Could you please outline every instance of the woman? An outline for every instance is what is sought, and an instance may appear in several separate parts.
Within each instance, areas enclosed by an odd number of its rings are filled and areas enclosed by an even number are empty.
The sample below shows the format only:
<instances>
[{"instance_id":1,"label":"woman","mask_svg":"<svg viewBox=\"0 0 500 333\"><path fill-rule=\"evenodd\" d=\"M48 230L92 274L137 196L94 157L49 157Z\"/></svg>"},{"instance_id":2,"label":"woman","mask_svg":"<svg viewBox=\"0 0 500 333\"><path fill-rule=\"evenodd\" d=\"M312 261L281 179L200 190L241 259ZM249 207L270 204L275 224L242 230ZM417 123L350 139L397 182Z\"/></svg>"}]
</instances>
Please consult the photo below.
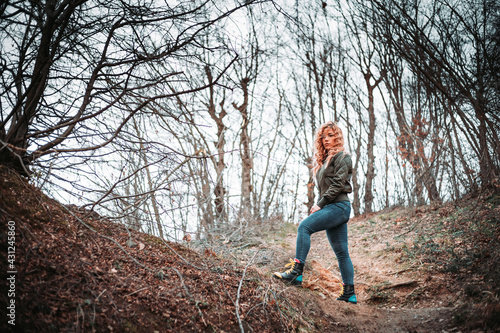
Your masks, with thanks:
<instances>
[{"instance_id":1,"label":"woman","mask_svg":"<svg viewBox=\"0 0 500 333\"><path fill-rule=\"evenodd\" d=\"M292 267L283 273L275 272L274 277L294 285L301 285L304 265L310 248L310 235L316 232L325 230L329 241L337 257L343 282L343 286L340 296L336 299L356 304L357 302L353 284L354 270L348 251L347 224L349 219L351 208L347 194L352 192L350 181L352 174L352 161L350 155L344 152L344 141L341 129L334 122L328 122L321 126L316 135L314 145L314 157L313 172L319 192L319 200L310 210L310 215L300 223L297 234L295 259L285 266Z\"/></svg>"}]
</instances>

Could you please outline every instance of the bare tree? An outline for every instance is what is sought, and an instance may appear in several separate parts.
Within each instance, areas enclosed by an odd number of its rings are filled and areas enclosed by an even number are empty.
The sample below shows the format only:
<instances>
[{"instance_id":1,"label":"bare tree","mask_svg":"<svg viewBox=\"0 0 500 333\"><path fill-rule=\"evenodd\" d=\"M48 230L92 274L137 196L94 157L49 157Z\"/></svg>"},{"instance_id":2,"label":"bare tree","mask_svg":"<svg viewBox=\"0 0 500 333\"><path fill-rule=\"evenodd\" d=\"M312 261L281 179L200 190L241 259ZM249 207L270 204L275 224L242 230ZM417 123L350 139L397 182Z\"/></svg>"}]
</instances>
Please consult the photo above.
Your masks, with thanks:
<instances>
[{"instance_id":1,"label":"bare tree","mask_svg":"<svg viewBox=\"0 0 500 333\"><path fill-rule=\"evenodd\" d=\"M498 3L494 1L465 1L458 4L443 0L430 4L425 2L412 4L399 1L385 1L373 0L374 9L382 21L397 28L392 35L382 34L381 43L392 42L398 54L411 66L413 71L422 77L437 97L448 101L451 107L443 108L443 112L452 112L461 123L462 135L468 139L479 163L479 176L483 186L488 187L492 185L499 173L498 156L499 139L498 135L500 124L496 114L498 103L498 73L494 70L499 58L499 53L492 50L498 49L498 41L492 38L495 25L498 19Z\"/></svg>"},{"instance_id":2,"label":"bare tree","mask_svg":"<svg viewBox=\"0 0 500 333\"><path fill-rule=\"evenodd\" d=\"M252 198L251 194L253 190L251 178L253 167L253 156L250 145L251 143L251 139L249 133L250 118L249 117L249 84L251 79L246 76L241 78L239 83L243 94L243 100L240 105L233 103L233 107L241 113L242 121L240 131L240 144L241 166L241 198L240 207L244 213L248 214L251 210L252 205L251 198Z\"/></svg>"},{"instance_id":3,"label":"bare tree","mask_svg":"<svg viewBox=\"0 0 500 333\"><path fill-rule=\"evenodd\" d=\"M373 210L373 183L375 176L375 155L374 151L375 141L376 122L374 102L374 91L383 79L386 73L384 71L377 68L377 56L376 47L370 18L363 15L359 15L356 7L350 7L347 12L348 16L344 15L345 25L352 37L349 40L355 55L350 57L352 62L356 65L357 69L362 73L365 85L367 98L368 100L365 106L368 116L367 151L367 167L364 194L364 213L371 213Z\"/></svg>"},{"instance_id":4,"label":"bare tree","mask_svg":"<svg viewBox=\"0 0 500 333\"><path fill-rule=\"evenodd\" d=\"M225 99L224 94L219 104L221 110L217 113L214 99L215 97L214 88L213 84L211 84L209 92L209 101L207 105L208 112L210 116L216 124L217 128L217 140L214 142L217 150L217 157L213 156L212 161L215 166L216 174L216 183L214 189L214 193L215 197L214 201L216 214L216 218L222 221L225 217L224 198L225 192L223 175L225 167L225 143L226 127L224 123L224 119L227 114L225 107ZM206 65L205 70L209 83L213 82L213 78L210 67Z\"/></svg>"},{"instance_id":5,"label":"bare tree","mask_svg":"<svg viewBox=\"0 0 500 333\"><path fill-rule=\"evenodd\" d=\"M440 151L437 145L439 133L435 133L431 136L433 145L430 151L431 157L427 156L426 149L430 128L438 130L439 126L432 125L439 120L431 116L434 108L431 102L434 98L422 87L423 79L417 76L412 78L404 75L405 67L404 62L391 47L391 44L387 44L382 48L378 48L380 64L386 74L384 81L386 89L390 99L398 128L396 132L399 154L412 169L414 176L414 192L417 198L417 203L421 204L425 203L423 188L427 189L429 201L441 201L436 185L435 171L438 164L436 154ZM386 24L379 27L387 30L378 33L390 33L391 27ZM406 115L405 99L410 109L410 116ZM426 119L423 114L425 112L430 116ZM424 105L426 98L429 105Z\"/></svg>"},{"instance_id":6,"label":"bare tree","mask_svg":"<svg viewBox=\"0 0 500 333\"><path fill-rule=\"evenodd\" d=\"M295 108L290 110L291 114L291 119L299 136L298 150L303 162L309 169L307 184L307 200L306 204L308 212L314 204L315 198L314 179L312 169L314 136L320 123L324 123L328 120L339 121L347 117L338 110L338 86L341 79L341 69L344 55L340 46L340 42L331 31L330 22L331 18L321 4L315 3L303 3L295 2L296 17L290 29L295 42L291 51L298 58L298 69L291 74L295 89L294 93L297 101Z\"/></svg>"},{"instance_id":7,"label":"bare tree","mask_svg":"<svg viewBox=\"0 0 500 333\"><path fill-rule=\"evenodd\" d=\"M237 101L232 103L233 107L241 114L241 125L239 130L240 136L239 145L241 161L241 194L240 209L243 215L249 216L252 212L253 202L252 203L254 189L252 180L254 164L254 155L252 149L252 145L251 130L252 126L251 121L251 96L252 88L256 83L257 78L261 70L261 59L263 50L260 45L259 36L256 30L256 22L253 17L253 13L250 8L247 13L249 24L249 30L247 34L247 44L242 47L244 54L237 62L237 66L235 66L235 75L238 77L237 86L241 91L243 101L238 105Z\"/></svg>"},{"instance_id":8,"label":"bare tree","mask_svg":"<svg viewBox=\"0 0 500 333\"><path fill-rule=\"evenodd\" d=\"M187 1L171 6L165 3L128 1L113 3L96 0L74 0L62 2L48 0L40 2L13 1L8 3L1 13L0 26L2 76L0 134L0 163L14 168L23 173L29 173L28 165L46 155L56 153L63 154L96 150L105 147L117 137L127 122L153 102L182 94L192 93L207 88L210 84L194 87L185 84L178 59L196 57L197 49L206 47L195 42L197 38L206 29L239 9L252 3L252 1L223 11L210 6L210 2ZM106 122L111 113L114 122L108 133L103 133L101 124ZM125 107L126 96L137 96L136 102L131 111ZM207 20L197 14L212 10L217 14ZM168 82L177 85L176 92L172 94L167 86ZM168 63L172 66L156 66Z\"/></svg>"}]
</instances>

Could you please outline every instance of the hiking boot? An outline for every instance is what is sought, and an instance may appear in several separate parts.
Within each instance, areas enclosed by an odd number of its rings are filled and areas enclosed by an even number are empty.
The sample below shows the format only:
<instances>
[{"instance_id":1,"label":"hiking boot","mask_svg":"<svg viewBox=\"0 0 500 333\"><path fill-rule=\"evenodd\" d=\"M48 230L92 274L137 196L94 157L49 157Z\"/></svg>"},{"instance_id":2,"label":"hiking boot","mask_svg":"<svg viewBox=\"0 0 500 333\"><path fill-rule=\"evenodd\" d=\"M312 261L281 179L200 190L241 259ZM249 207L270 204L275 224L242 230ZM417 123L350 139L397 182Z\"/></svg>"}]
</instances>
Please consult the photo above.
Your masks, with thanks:
<instances>
[{"instance_id":1,"label":"hiking boot","mask_svg":"<svg viewBox=\"0 0 500 333\"><path fill-rule=\"evenodd\" d=\"M304 263L302 263L297 259L293 259L295 260L290 259L290 262L284 267L291 267L286 271L282 273L276 272L272 275L276 278L280 279L284 282L287 282L293 285L301 285L302 283Z\"/></svg>"},{"instance_id":2,"label":"hiking boot","mask_svg":"<svg viewBox=\"0 0 500 333\"><path fill-rule=\"evenodd\" d=\"M336 300L344 301L350 303L357 304L357 301L354 289L354 285L348 285L342 284L342 289L339 296Z\"/></svg>"}]
</instances>

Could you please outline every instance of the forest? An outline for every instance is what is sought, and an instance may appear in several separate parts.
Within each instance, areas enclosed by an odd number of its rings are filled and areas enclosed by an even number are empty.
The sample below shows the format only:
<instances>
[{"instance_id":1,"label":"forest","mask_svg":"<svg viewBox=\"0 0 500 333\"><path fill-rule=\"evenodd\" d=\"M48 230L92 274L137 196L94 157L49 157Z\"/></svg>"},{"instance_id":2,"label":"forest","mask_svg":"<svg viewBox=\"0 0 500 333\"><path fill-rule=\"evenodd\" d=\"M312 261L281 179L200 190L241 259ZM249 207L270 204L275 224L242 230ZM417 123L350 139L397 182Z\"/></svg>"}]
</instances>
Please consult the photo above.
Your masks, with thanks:
<instances>
[{"instance_id":1,"label":"forest","mask_svg":"<svg viewBox=\"0 0 500 333\"><path fill-rule=\"evenodd\" d=\"M282 1L176 1L132 0L113 2L86 0L63 1L50 0L38 2L6 1L0 6L1 72L0 163L30 177L32 183L62 200L110 215L133 228L176 240L190 233L201 239L241 225L259 224L274 218L297 223L316 201L311 169L312 139L319 125L331 119L344 128L347 148L354 162L352 203L355 216L395 206L410 206L457 200L466 194L486 188L498 188L500 152L499 127L500 5L495 1Z\"/></svg>"},{"instance_id":2,"label":"forest","mask_svg":"<svg viewBox=\"0 0 500 333\"><path fill-rule=\"evenodd\" d=\"M17 331L235 331L303 331L408 332L494 331L499 328L500 198L500 2L492 0L116 0L5 0L0 3L0 235L9 242L0 245L18 279L0 297L17 303ZM265 278L292 250L297 226L319 199L312 168L314 136L321 125L334 120L343 130L346 150L353 161L351 204L352 256L359 279L360 305L355 310L328 302L338 290L339 276L323 238L318 238L302 291L272 284ZM13 329L2 320L0 328Z\"/></svg>"}]
</instances>

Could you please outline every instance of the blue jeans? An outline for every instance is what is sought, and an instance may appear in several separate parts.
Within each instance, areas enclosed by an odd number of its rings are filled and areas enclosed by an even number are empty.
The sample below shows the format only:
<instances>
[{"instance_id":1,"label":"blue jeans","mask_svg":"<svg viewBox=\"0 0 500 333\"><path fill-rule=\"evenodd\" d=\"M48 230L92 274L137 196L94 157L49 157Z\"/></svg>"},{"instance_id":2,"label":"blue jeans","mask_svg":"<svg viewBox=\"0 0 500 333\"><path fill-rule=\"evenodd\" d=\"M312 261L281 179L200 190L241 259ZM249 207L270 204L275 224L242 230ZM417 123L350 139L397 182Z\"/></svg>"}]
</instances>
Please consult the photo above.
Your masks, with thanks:
<instances>
[{"instance_id":1,"label":"blue jeans","mask_svg":"<svg viewBox=\"0 0 500 333\"><path fill-rule=\"evenodd\" d=\"M310 215L299 224L296 245L296 257L300 262L305 263L310 247L310 236L314 233L320 231L325 230L331 246L338 260L340 272L344 284L353 285L354 271L353 265L348 252L348 232L347 223L350 216L351 206L349 201L344 201L328 204L318 211Z\"/></svg>"}]
</instances>

